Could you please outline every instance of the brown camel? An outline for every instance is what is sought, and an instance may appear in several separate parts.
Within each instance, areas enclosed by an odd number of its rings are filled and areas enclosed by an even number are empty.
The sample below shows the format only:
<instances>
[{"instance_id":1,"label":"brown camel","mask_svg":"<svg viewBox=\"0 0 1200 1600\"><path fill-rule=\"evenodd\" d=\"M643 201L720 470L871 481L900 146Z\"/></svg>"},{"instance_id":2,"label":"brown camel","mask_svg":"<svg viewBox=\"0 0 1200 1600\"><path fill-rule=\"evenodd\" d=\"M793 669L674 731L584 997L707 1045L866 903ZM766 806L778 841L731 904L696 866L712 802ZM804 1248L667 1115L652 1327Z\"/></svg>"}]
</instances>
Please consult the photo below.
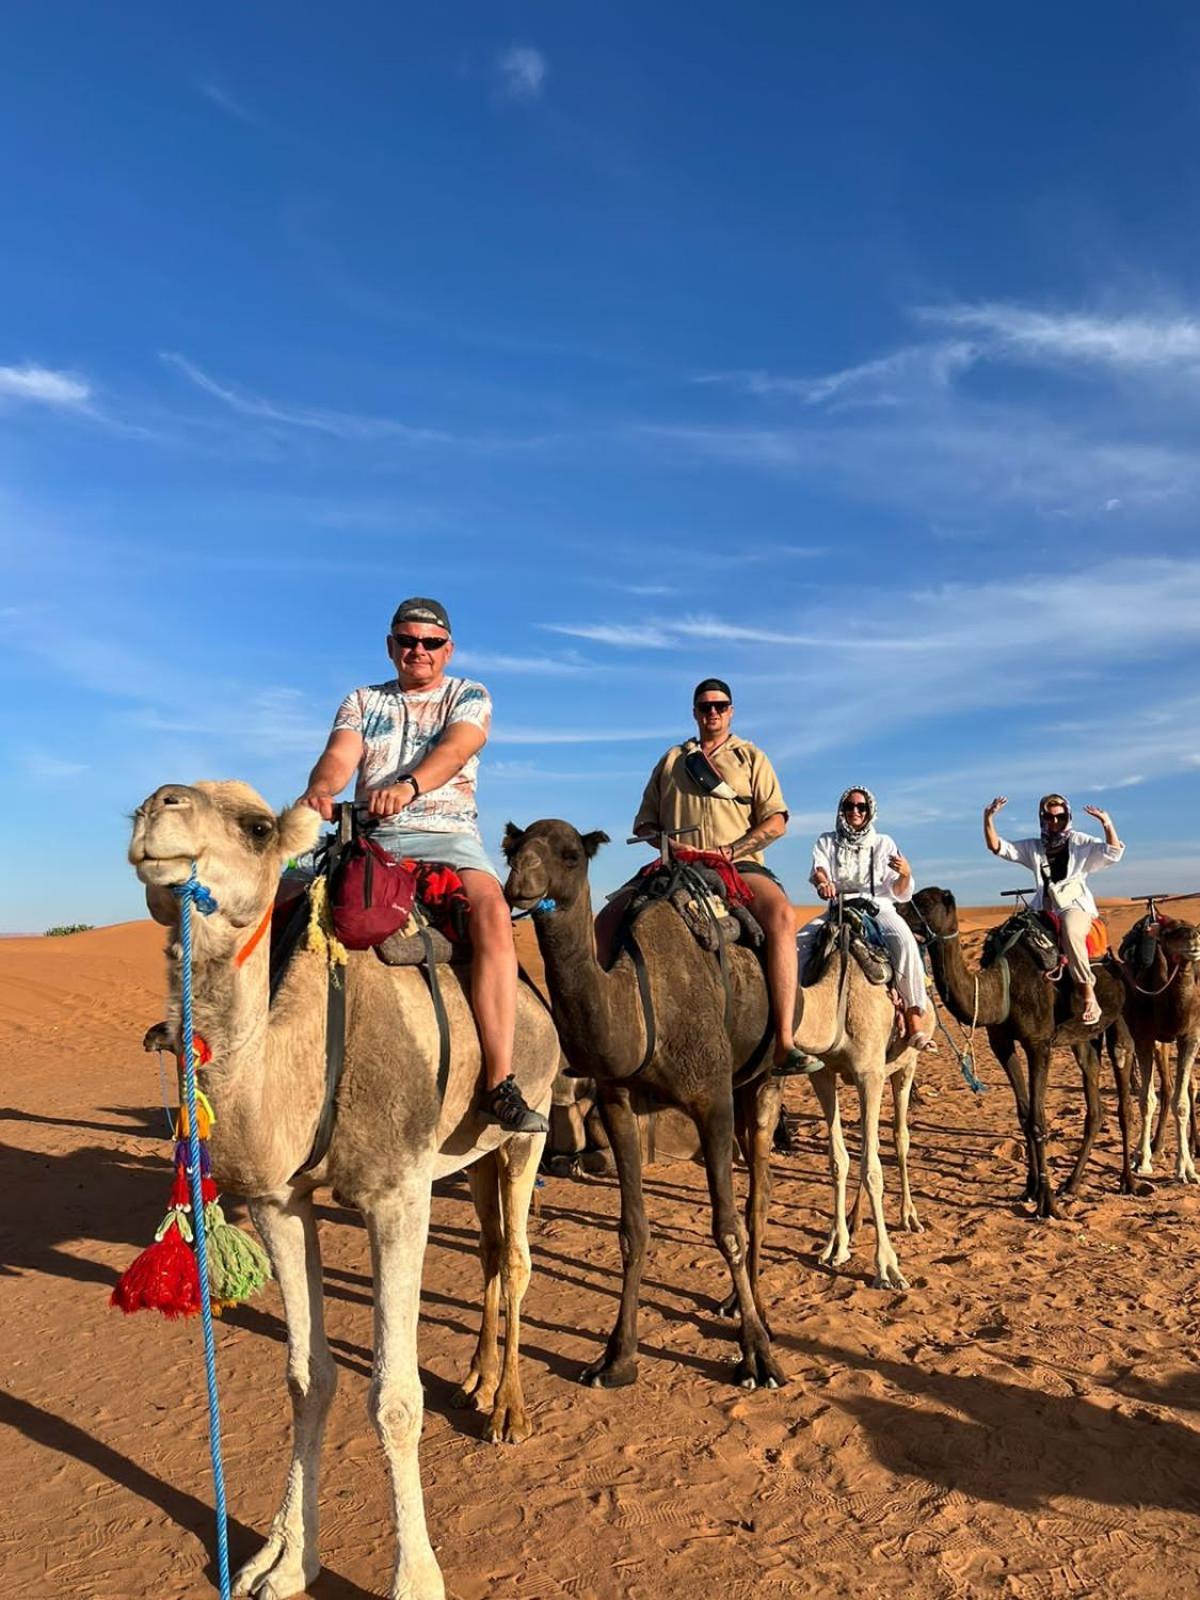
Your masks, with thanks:
<instances>
[{"instance_id":1,"label":"brown camel","mask_svg":"<svg viewBox=\"0 0 1200 1600\"><path fill-rule=\"evenodd\" d=\"M1024 1198L1035 1201L1039 1218L1058 1217L1045 1150L1045 1099L1052 1048L1070 1046L1082 1071L1086 1100L1085 1128L1076 1164L1059 1194L1073 1197L1077 1192L1101 1116L1097 1040L1109 1032L1109 1052L1117 1082L1123 1153L1120 1192L1133 1193L1128 1134L1128 1035L1117 1041L1124 996L1123 984L1107 964L1096 968L1094 976L1101 1017L1094 1026L1085 1027L1079 1019L1079 1003L1070 983L1050 983L1020 942L989 968L968 969L961 951L955 897L948 891L933 886L919 891L901 912L927 949L938 994L960 1024L984 1026L992 1049L1010 1080L1027 1151L1027 1182ZM1023 1052L1029 1066L1027 1072L1017 1051Z\"/></svg>"},{"instance_id":2,"label":"brown camel","mask_svg":"<svg viewBox=\"0 0 1200 1600\"><path fill-rule=\"evenodd\" d=\"M607 971L596 960L587 863L608 836L598 832L582 836L567 822L547 819L521 831L510 823L503 844L511 868L505 891L513 906L532 907L548 896L558 909L533 917L556 1022L571 1073L595 1078L621 1188L620 1237L624 1274L620 1311L603 1355L582 1373L580 1381L609 1388L636 1380L638 1296L648 1235L642 1188L640 1140L630 1097L631 1085L687 1112L696 1123L709 1184L714 1237L731 1273L742 1355L734 1380L747 1388L784 1381L770 1348L759 1283L770 1191L770 1150L780 1101L778 1084L760 1068L758 1077L740 1084L737 1074L759 1051L769 1023L769 1005L761 965L753 951L736 947L728 952L731 1003L727 1025L724 993L714 957L702 949L674 909L666 903L651 904L636 922L636 941L643 954L657 1035L648 1061L646 1021L633 957L624 948ZM841 1260L849 1250L845 1216L845 1149L840 1140L833 1069L848 1060L860 1064L875 1137L864 1137L864 1178L871 1196L878 1235L877 1270L881 1279L900 1274L883 1219L877 1127L884 1058L893 1015L889 1000L852 968L843 1027L839 1026L838 973L805 992L797 1043L831 1061L815 1078L831 1123L831 1151L837 1211L827 1256ZM736 1131L749 1168L748 1246L733 1202L732 1151Z\"/></svg>"},{"instance_id":3,"label":"brown camel","mask_svg":"<svg viewBox=\"0 0 1200 1600\"><path fill-rule=\"evenodd\" d=\"M329 1152L310 1173L299 1172L310 1151L325 1090L326 1010L330 977L325 954L301 947L269 1006L267 940L258 941L243 963L236 961L269 914L284 860L313 846L320 823L315 811L297 805L276 817L256 792L240 782L161 786L136 811L130 853L154 918L173 929L168 949L172 1020L177 1024L180 988L179 903L170 890L187 878L191 861L218 904L208 917L192 913L194 1024L213 1054L198 1076L216 1111L210 1151L218 1184L246 1198L279 1280L287 1325L287 1379L293 1407L293 1450L284 1495L263 1549L236 1575L234 1593L276 1600L308 1590L318 1571L318 1454L337 1375L323 1327L320 1253L312 1199L316 1188L331 1185L339 1199L362 1210L371 1244L376 1290L375 1359L369 1406L389 1463L397 1540L392 1600L443 1600L444 1584L426 1529L417 1451L423 1413L416 1340L432 1180L468 1166L481 1232L485 1303L478 1344L461 1395L489 1413L488 1437L513 1441L529 1435L518 1369L520 1307L530 1272L526 1219L543 1137L508 1134L483 1120L475 1097L482 1057L464 983L457 968L440 969L452 1047L445 1096L438 1101L439 1039L429 989L418 970L385 967L370 951L352 955L338 977L346 986L345 1065ZM521 988L515 1070L529 1104L545 1109L560 1053L551 1018L534 993ZM503 1365L499 1359L497 1329L501 1295L507 1320Z\"/></svg>"},{"instance_id":4,"label":"brown camel","mask_svg":"<svg viewBox=\"0 0 1200 1600\"><path fill-rule=\"evenodd\" d=\"M1151 921L1150 960L1118 967L1126 986L1125 1019L1133 1039L1138 1069L1138 1087L1141 1122L1135 1171L1141 1176L1152 1176L1154 1154L1160 1153L1161 1128L1156 1134L1152 1153L1151 1134L1156 1111L1155 1044L1175 1042L1176 1068L1169 1100L1178 1139L1175 1177L1182 1183L1200 1183L1192 1154L1192 1070L1200 1044L1200 928L1181 920L1161 918Z\"/></svg>"}]
</instances>

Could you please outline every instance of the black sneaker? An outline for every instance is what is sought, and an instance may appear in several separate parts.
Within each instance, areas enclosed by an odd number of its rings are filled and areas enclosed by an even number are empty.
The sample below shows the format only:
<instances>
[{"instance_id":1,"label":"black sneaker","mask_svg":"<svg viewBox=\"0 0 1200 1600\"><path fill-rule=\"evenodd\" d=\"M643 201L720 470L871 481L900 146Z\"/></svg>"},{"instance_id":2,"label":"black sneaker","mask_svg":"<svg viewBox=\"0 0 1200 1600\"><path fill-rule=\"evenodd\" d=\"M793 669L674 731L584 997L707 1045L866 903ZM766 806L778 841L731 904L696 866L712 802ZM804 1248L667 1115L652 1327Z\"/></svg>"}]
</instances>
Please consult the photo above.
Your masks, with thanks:
<instances>
[{"instance_id":1,"label":"black sneaker","mask_svg":"<svg viewBox=\"0 0 1200 1600\"><path fill-rule=\"evenodd\" d=\"M547 1133L550 1127L546 1117L530 1109L526 1103L514 1076L510 1074L495 1088L485 1093L483 1104L486 1117L511 1133Z\"/></svg>"}]
</instances>

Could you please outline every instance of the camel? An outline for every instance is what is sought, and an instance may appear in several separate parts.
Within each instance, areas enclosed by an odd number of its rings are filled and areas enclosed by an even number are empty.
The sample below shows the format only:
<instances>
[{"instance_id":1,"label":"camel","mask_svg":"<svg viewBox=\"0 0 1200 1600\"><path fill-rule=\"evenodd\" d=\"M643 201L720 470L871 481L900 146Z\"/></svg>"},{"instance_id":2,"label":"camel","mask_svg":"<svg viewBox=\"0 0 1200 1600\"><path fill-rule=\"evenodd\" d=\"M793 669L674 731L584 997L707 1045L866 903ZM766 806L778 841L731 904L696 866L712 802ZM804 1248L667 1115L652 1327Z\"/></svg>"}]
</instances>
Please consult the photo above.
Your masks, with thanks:
<instances>
[{"instance_id":1,"label":"camel","mask_svg":"<svg viewBox=\"0 0 1200 1600\"><path fill-rule=\"evenodd\" d=\"M961 1024L984 1026L992 1049L1010 1081L1027 1152L1027 1182L1023 1199L1036 1201L1036 1215L1042 1219L1060 1216L1051 1187L1045 1149L1045 1098L1052 1048L1070 1046L1082 1071L1086 1100L1085 1127L1075 1167L1058 1193L1070 1198L1076 1196L1101 1116L1097 1040L1108 1033L1110 1057L1117 1083L1123 1156L1120 1192L1133 1193L1128 1134L1128 1038L1119 1024L1125 994L1120 979L1106 965L1095 969L1095 986L1102 1017L1094 1026L1085 1027L1074 1013L1076 999L1069 984L1049 982L1020 942L991 967L970 970L963 959L954 895L938 887L919 889L908 908L900 908L928 952L938 995ZM1028 1080L1019 1052L1028 1062Z\"/></svg>"},{"instance_id":2,"label":"camel","mask_svg":"<svg viewBox=\"0 0 1200 1600\"><path fill-rule=\"evenodd\" d=\"M1176 1067L1170 1102L1178 1139L1175 1178L1186 1184L1200 1183L1191 1149L1192 1070L1200 1044L1200 928L1181 920L1160 919L1150 964L1133 967L1122 961L1118 967L1126 988L1125 1019L1132 1036L1138 1070L1138 1089L1141 1123L1135 1172L1143 1177L1153 1175L1153 1155L1159 1153L1160 1137L1156 1136L1152 1153L1151 1142L1157 1099L1155 1083L1156 1043L1176 1043Z\"/></svg>"},{"instance_id":3,"label":"camel","mask_svg":"<svg viewBox=\"0 0 1200 1600\"><path fill-rule=\"evenodd\" d=\"M236 1574L234 1594L276 1600L306 1591L318 1574L318 1455L337 1376L323 1327L320 1255L313 1192L330 1184L340 1200L361 1210L370 1239L376 1290L375 1359L369 1406L389 1464L397 1541L392 1600L443 1600L444 1583L427 1533L418 1461L423 1404L415 1341L433 1180L467 1167L480 1228L485 1298L478 1344L458 1398L490 1413L485 1432L495 1441L517 1441L529 1435L518 1366L521 1303L531 1272L525 1222L544 1137L508 1134L484 1120L475 1102L481 1050L459 969L440 969L452 1051L444 1100L438 1101L439 1040L430 993L419 970L386 967L369 951L351 955L338 977L346 986L345 1065L329 1152L311 1172L299 1171L310 1151L325 1090L326 1013L330 976L325 954L300 947L268 1009L268 940L259 940L241 965L236 960L269 916L284 860L313 846L320 824L316 812L297 805L276 816L255 791L239 781L160 786L136 811L129 854L155 919L173 929L167 949L173 1019L177 1019L180 990L179 903L170 890L187 878L191 861L218 904L211 916L193 915L194 1026L213 1054L198 1076L216 1111L210 1151L218 1185L246 1198L282 1291L287 1330L287 1380L293 1406L293 1449L283 1497L263 1549ZM515 1069L528 1103L545 1109L560 1055L552 1021L542 1002L523 985L519 995ZM501 1297L506 1317L505 1356L500 1364L497 1331Z\"/></svg>"},{"instance_id":4,"label":"camel","mask_svg":"<svg viewBox=\"0 0 1200 1600\"><path fill-rule=\"evenodd\" d=\"M770 1017L760 960L747 948L729 949L729 1022L718 967L668 903L651 904L636 922L636 942L643 954L655 1025L654 1050L647 1057L647 1027L634 960L626 947L606 971L596 959L587 865L607 836L600 831L582 835L567 822L546 818L523 830L509 823L502 846L511 870L504 890L512 906L532 909L547 897L556 903L555 911L533 913L555 1019L571 1074L595 1078L606 1128L618 1171L621 1199L619 1233L624 1269L620 1309L604 1353L580 1375L591 1386L612 1387L635 1382L639 1290L648 1235L641 1180L641 1148L630 1095L632 1085L687 1112L696 1123L708 1179L714 1239L730 1271L742 1353L733 1377L742 1387L775 1386L784 1380L771 1347L760 1292L760 1273L769 1201L770 1153L780 1100L778 1082L765 1073L741 1083L737 1072L760 1051ZM797 1043L830 1063L815 1079L830 1126L836 1217L824 1258L837 1265L849 1255L845 1208L846 1153L837 1116L835 1070L850 1071L864 1096L863 1170L877 1227L877 1281L903 1284L883 1218L877 1123L893 1009L886 996L851 966L844 1029L839 1026L838 973L805 992ZM731 1158L736 1131L748 1166L747 1240L734 1206Z\"/></svg>"}]
</instances>

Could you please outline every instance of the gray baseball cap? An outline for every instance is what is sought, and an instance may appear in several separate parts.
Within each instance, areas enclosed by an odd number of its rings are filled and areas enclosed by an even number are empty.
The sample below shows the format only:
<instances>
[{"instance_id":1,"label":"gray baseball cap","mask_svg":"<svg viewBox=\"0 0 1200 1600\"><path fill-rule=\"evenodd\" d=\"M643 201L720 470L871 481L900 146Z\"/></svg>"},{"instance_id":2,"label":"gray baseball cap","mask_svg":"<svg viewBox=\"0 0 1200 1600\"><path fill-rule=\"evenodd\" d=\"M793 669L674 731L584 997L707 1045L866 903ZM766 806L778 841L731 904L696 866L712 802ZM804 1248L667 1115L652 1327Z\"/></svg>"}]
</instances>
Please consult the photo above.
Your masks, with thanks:
<instances>
[{"instance_id":1,"label":"gray baseball cap","mask_svg":"<svg viewBox=\"0 0 1200 1600\"><path fill-rule=\"evenodd\" d=\"M440 602L426 597L410 597L399 604L392 618L392 627L401 622L432 623L445 629L448 635L452 632L447 612Z\"/></svg>"}]
</instances>

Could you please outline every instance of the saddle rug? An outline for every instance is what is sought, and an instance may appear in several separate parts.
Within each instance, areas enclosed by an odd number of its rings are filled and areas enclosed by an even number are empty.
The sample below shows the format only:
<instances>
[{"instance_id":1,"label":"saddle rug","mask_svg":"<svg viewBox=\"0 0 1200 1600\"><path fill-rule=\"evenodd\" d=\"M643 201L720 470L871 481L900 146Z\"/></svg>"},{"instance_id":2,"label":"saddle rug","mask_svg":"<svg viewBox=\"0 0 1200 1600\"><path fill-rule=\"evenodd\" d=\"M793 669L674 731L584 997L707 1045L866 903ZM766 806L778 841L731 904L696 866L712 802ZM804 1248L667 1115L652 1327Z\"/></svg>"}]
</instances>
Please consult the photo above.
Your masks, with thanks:
<instances>
[{"instance_id":1,"label":"saddle rug","mask_svg":"<svg viewBox=\"0 0 1200 1600\"><path fill-rule=\"evenodd\" d=\"M826 917L815 939L801 974L801 987L811 987L822 978L839 948L842 938L846 938L848 950L872 984L891 986L894 981L893 963L877 919L878 907L872 900L856 899L842 903L840 924L833 915Z\"/></svg>"}]
</instances>

